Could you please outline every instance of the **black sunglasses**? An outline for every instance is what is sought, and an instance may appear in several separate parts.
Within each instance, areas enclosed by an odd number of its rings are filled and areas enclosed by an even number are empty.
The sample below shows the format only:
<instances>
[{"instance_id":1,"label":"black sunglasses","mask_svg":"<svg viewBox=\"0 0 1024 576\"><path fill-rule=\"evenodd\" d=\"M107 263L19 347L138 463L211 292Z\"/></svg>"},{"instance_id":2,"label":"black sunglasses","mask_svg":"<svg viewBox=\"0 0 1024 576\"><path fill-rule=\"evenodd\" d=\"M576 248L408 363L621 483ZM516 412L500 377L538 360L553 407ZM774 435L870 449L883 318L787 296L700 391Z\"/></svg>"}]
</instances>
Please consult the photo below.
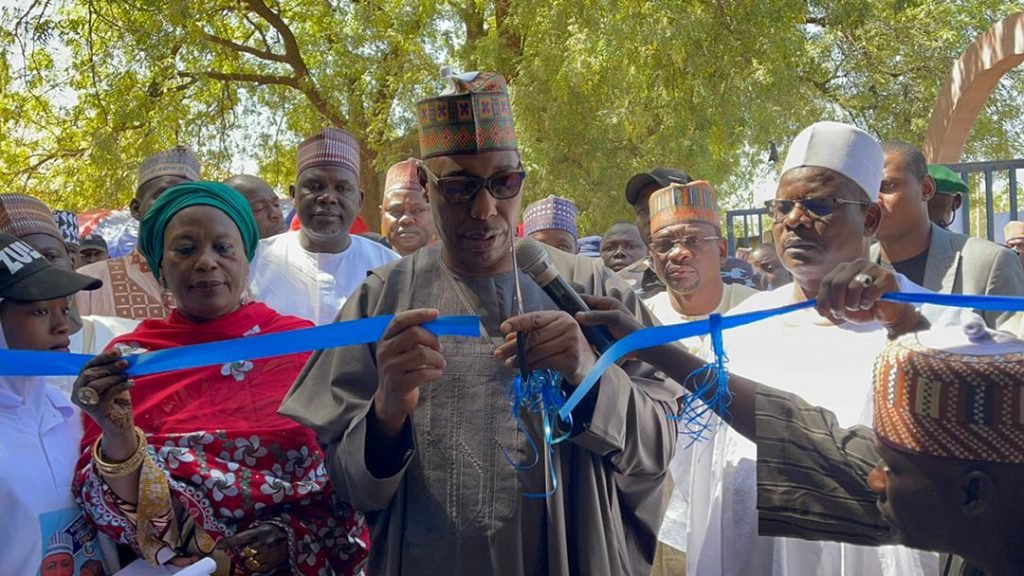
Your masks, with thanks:
<instances>
[{"instance_id":1,"label":"black sunglasses","mask_svg":"<svg viewBox=\"0 0 1024 576\"><path fill-rule=\"evenodd\" d=\"M771 200L765 203L775 222L780 222L789 216L797 205L813 218L822 219L826 218L832 214L842 205L855 205L868 206L871 202L849 200L838 198L806 198L798 200Z\"/></svg>"},{"instance_id":2,"label":"black sunglasses","mask_svg":"<svg viewBox=\"0 0 1024 576\"><path fill-rule=\"evenodd\" d=\"M526 172L521 168L496 174L486 178L482 178L474 176L456 176L438 177L424 166L423 169L429 179L445 197L447 201L453 204L471 203L481 189L486 188L493 198L503 200L514 198L520 193L522 185L526 177Z\"/></svg>"},{"instance_id":3,"label":"black sunglasses","mask_svg":"<svg viewBox=\"0 0 1024 576\"><path fill-rule=\"evenodd\" d=\"M688 235L681 238L666 238L653 241L649 246L656 253L663 256L670 254L677 247L681 248L692 254L696 254L705 246L707 242L719 240L720 236L706 236Z\"/></svg>"}]
</instances>

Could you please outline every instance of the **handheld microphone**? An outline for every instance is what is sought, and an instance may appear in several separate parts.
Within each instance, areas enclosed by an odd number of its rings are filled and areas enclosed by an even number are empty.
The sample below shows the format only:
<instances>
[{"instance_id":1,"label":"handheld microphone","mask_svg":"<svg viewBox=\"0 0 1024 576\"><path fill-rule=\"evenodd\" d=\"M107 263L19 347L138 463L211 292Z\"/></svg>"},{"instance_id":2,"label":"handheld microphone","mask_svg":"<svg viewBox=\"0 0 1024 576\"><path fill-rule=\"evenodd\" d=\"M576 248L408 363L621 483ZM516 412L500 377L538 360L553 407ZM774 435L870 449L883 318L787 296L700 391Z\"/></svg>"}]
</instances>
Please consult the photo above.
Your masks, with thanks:
<instances>
[{"instance_id":1,"label":"handheld microphone","mask_svg":"<svg viewBox=\"0 0 1024 576\"><path fill-rule=\"evenodd\" d=\"M550 263L545 249L536 240L524 238L516 242L514 250L519 269L533 279L555 303L560 309L575 317L576 312L587 312L591 310L573 288L560 274L555 266ZM616 341L604 326L581 326L582 333L589 343L597 349L599 354L606 350Z\"/></svg>"}]
</instances>

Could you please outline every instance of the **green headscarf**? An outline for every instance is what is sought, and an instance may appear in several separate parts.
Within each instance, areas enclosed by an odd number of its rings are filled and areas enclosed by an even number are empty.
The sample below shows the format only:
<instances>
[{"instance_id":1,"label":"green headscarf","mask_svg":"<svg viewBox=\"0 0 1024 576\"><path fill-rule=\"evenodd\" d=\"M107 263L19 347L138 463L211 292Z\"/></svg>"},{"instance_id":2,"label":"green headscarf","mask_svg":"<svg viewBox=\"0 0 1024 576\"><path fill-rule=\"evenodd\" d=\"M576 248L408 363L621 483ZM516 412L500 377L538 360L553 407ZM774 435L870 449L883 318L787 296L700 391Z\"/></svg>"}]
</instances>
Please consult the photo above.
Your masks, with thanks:
<instances>
[{"instance_id":1,"label":"green headscarf","mask_svg":"<svg viewBox=\"0 0 1024 576\"><path fill-rule=\"evenodd\" d=\"M140 223L138 245L154 275L159 281L160 277L159 271L163 256L165 230L174 216L183 209L198 205L212 206L224 212L237 226L244 244L247 258L251 263L259 240L259 232L249 204L239 192L219 182L198 181L179 184L165 190L152 205Z\"/></svg>"}]
</instances>

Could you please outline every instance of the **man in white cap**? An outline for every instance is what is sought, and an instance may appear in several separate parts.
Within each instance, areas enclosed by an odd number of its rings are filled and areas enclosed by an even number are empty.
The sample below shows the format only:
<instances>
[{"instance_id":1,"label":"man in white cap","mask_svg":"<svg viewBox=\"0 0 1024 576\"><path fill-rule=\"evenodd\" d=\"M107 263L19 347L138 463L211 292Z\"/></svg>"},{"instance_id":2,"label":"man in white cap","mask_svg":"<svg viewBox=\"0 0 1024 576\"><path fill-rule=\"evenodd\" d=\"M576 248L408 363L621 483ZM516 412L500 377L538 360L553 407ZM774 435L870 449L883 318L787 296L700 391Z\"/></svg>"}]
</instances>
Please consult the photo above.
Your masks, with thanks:
<instances>
[{"instance_id":1,"label":"man in white cap","mask_svg":"<svg viewBox=\"0 0 1024 576\"><path fill-rule=\"evenodd\" d=\"M935 292L949 294L998 295L1024 296L1024 271L1011 251L987 240L958 234L932 223L929 218L929 200L936 194L937 183L928 171L928 165L922 152L915 146L900 141L887 141L882 144L884 155L884 169L879 201L883 216L877 234L878 242L871 247L870 259L896 270L918 285ZM994 328L1009 318L1013 313L984 311L983 316L989 326Z\"/></svg>"},{"instance_id":2,"label":"man in white cap","mask_svg":"<svg viewBox=\"0 0 1024 576\"><path fill-rule=\"evenodd\" d=\"M365 278L368 271L398 258L397 254L377 242L350 233L350 229L362 206L364 195L359 184L359 144L352 135L341 129L329 127L299 143L297 154L296 183L289 188L301 226L298 231L290 231L262 240L250 268L250 286L253 296L280 313L304 318L320 325L332 322L346 300Z\"/></svg>"},{"instance_id":3,"label":"man in white cap","mask_svg":"<svg viewBox=\"0 0 1024 576\"><path fill-rule=\"evenodd\" d=\"M776 250L794 283L752 296L729 313L736 314L778 307L816 297L826 275L840 268L855 268L854 282L888 292L921 290L900 275L881 271L878 265L866 260L868 244L878 227L882 215L877 202L884 158L879 143L865 131L843 124L822 121L804 130L791 144L774 200L769 203ZM785 484L757 490L756 480L762 469L774 463L758 456L755 445L727 427L713 428L711 441L695 444L690 501L690 530L686 553L690 573L729 576L811 574L903 575L938 568L936 555L899 548L866 548L827 542L812 542L770 537L772 526L758 526L757 502L764 493L794 495ZM825 318L809 309L730 330L725 339L730 372L799 395L834 412L844 426L862 423L870 403L872 361L887 343L887 334L907 330L902 324L921 321L918 315L902 315L893 327L874 322L855 324L846 319L864 320L865 311L840 306Z\"/></svg>"}]
</instances>

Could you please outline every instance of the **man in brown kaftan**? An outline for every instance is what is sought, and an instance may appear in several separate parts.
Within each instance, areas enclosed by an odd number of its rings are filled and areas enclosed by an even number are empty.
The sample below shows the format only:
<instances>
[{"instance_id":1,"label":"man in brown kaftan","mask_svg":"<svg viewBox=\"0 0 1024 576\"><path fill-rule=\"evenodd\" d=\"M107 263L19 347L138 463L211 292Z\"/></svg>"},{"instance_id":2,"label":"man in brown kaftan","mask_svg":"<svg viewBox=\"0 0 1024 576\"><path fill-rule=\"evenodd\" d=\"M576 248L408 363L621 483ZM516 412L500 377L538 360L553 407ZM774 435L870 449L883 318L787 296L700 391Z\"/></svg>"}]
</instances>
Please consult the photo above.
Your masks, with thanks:
<instances>
[{"instance_id":1,"label":"man in brown kaftan","mask_svg":"<svg viewBox=\"0 0 1024 576\"><path fill-rule=\"evenodd\" d=\"M521 409L522 429L510 415L509 391L515 372L514 331L528 331L526 359L530 368L557 370L565 393L580 383L596 358L574 319L558 309L533 280L513 268L509 250L521 204L522 171L503 79L498 75L474 74L452 77L453 93L419 103L423 173L441 242L373 271L340 312L339 321L389 314L397 315L379 344L327 350L314 356L286 399L281 412L313 428L326 448L329 471L341 498L367 514L372 536L370 574L645 575L650 573L661 516L666 469L674 450L676 425L668 416L676 411L680 386L657 376L649 365L630 361L609 370L574 414L573 436L546 452L540 416ZM629 287L600 261L550 250L547 256L564 278L590 294L611 296L623 303L646 323L653 323ZM438 338L419 325L440 315L479 315L484 330L480 339ZM521 463L532 461L531 440L539 447L539 462L523 470L512 466L504 454ZM517 273L526 314L517 316L513 304ZM551 492L545 499L524 495Z\"/></svg>"}]
</instances>

